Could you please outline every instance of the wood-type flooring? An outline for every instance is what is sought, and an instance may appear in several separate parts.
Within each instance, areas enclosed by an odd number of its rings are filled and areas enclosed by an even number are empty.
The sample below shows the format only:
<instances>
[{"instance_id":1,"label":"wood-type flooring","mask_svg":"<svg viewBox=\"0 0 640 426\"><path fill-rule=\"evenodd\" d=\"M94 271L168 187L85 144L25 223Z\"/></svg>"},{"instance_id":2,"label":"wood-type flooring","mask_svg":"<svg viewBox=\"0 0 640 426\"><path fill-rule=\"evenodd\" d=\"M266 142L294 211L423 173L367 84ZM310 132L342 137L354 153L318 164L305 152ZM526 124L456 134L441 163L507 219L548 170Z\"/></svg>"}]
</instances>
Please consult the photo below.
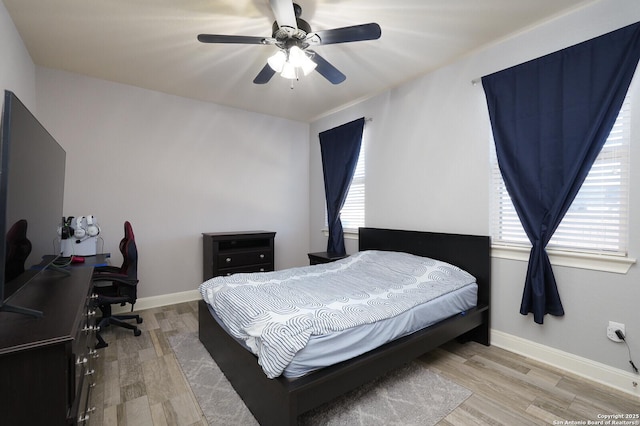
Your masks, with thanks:
<instances>
[{"instance_id":1,"label":"wood-type flooring","mask_svg":"<svg viewBox=\"0 0 640 426\"><path fill-rule=\"evenodd\" d=\"M602 420L608 415L632 415L640 413L640 398L583 379L563 371L496 347L486 347L472 342L466 344L450 343L420 358L433 371L471 390L473 394L437 425L439 426L492 425L559 425ZM91 404L96 410L90 414L89 425L125 425L130 426L191 425L205 426L207 423L169 345L167 338L176 333L197 331L197 302L189 302L137 312L144 318L141 337L134 337L132 332L118 327L110 327L102 333L109 346L99 351L100 356L96 361L96 384L91 396Z\"/></svg>"}]
</instances>

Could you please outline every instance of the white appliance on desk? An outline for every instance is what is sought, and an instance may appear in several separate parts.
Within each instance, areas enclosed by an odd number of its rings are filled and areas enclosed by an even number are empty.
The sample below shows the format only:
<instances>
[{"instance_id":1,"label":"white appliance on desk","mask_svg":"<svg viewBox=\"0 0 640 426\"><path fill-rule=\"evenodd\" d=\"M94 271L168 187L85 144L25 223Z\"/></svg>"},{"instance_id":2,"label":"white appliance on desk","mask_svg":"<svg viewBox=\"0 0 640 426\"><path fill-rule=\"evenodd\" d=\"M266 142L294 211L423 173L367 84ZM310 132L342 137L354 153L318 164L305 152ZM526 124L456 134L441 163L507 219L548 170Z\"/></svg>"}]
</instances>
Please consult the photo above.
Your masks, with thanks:
<instances>
[{"instance_id":1,"label":"white appliance on desk","mask_svg":"<svg viewBox=\"0 0 640 426\"><path fill-rule=\"evenodd\" d=\"M94 216L90 215L88 216L80 216L76 217L70 216L65 219L60 231L62 256L67 257L74 256L94 256L97 252L97 242L100 232L100 228Z\"/></svg>"}]
</instances>

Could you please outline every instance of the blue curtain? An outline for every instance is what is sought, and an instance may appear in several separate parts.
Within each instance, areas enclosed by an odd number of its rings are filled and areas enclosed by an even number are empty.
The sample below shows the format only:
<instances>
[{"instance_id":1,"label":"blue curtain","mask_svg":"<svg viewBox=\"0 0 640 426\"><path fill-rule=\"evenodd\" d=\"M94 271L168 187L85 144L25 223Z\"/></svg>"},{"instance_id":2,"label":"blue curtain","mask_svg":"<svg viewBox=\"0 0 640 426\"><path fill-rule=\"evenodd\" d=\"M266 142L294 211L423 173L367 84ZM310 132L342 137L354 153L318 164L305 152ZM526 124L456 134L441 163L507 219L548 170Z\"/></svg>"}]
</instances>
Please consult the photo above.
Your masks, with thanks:
<instances>
[{"instance_id":1,"label":"blue curtain","mask_svg":"<svg viewBox=\"0 0 640 426\"><path fill-rule=\"evenodd\" d=\"M364 117L335 128L319 133L324 177L329 236L327 246L327 251L342 255L346 254L343 229L340 217L340 211L344 204L352 180L359 155L364 124Z\"/></svg>"},{"instance_id":2,"label":"blue curtain","mask_svg":"<svg viewBox=\"0 0 640 426\"><path fill-rule=\"evenodd\" d=\"M640 57L640 22L526 63L483 77L482 82L486 96L499 166L507 189L527 235L532 244L520 313L526 315L533 313L535 323L542 324L545 314L561 316L564 312L550 262L545 248L579 190L593 163L605 142L619 112Z\"/></svg>"}]
</instances>

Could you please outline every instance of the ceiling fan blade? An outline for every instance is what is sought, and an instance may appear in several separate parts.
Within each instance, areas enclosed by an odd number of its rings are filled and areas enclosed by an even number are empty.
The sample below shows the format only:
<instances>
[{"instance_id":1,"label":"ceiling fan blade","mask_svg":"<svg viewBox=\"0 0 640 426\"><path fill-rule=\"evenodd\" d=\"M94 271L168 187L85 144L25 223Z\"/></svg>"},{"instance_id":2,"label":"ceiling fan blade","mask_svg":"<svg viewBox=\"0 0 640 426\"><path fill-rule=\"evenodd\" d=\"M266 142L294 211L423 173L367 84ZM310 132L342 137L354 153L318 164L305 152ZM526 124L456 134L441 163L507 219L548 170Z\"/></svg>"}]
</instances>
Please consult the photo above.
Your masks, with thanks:
<instances>
[{"instance_id":1,"label":"ceiling fan blade","mask_svg":"<svg viewBox=\"0 0 640 426\"><path fill-rule=\"evenodd\" d=\"M273 12L279 27L284 27L282 26L290 27L296 29L297 27L296 17L294 12L294 8L293 4L291 0L270 0L270 6Z\"/></svg>"},{"instance_id":2,"label":"ceiling fan blade","mask_svg":"<svg viewBox=\"0 0 640 426\"><path fill-rule=\"evenodd\" d=\"M314 33L310 34L308 38L312 44L320 44L322 45L361 41L378 39L381 35L381 27L376 23L364 24L327 30L321 30ZM314 41L314 35L318 35L319 39Z\"/></svg>"},{"instance_id":3,"label":"ceiling fan blade","mask_svg":"<svg viewBox=\"0 0 640 426\"><path fill-rule=\"evenodd\" d=\"M334 85L342 83L346 78L346 76L336 68L317 53L313 52L314 54L312 59L318 66L314 69Z\"/></svg>"},{"instance_id":4,"label":"ceiling fan blade","mask_svg":"<svg viewBox=\"0 0 640 426\"><path fill-rule=\"evenodd\" d=\"M275 70L272 69L267 63L254 79L253 82L255 84L264 84L268 83L275 73Z\"/></svg>"},{"instance_id":5,"label":"ceiling fan blade","mask_svg":"<svg viewBox=\"0 0 640 426\"><path fill-rule=\"evenodd\" d=\"M227 35L203 34L199 34L197 37L198 40L203 43L214 43L237 44L273 44L270 38L251 36Z\"/></svg>"}]
</instances>

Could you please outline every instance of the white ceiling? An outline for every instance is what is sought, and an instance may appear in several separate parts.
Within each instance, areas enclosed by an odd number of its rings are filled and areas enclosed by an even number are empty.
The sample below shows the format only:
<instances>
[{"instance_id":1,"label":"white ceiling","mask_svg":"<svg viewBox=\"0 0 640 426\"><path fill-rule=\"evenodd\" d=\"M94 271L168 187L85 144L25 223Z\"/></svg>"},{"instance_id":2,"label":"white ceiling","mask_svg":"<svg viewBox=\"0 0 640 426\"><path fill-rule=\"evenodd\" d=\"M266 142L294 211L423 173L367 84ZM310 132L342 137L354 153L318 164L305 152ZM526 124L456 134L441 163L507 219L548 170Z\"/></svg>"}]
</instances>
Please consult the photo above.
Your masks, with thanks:
<instances>
[{"instance_id":1,"label":"white ceiling","mask_svg":"<svg viewBox=\"0 0 640 426\"><path fill-rule=\"evenodd\" d=\"M329 29L377 21L383 30L379 40L320 46L313 48L347 76L346 82L334 86L315 72L295 82L291 91L290 81L275 75L267 85L254 85L252 80L276 50L275 46L202 44L195 39L201 33L271 37L271 24L275 20L267 0L3 0L35 64L181 96L302 121L309 121L361 99L376 94L442 66L482 46L591 1L581 0L297 0L302 8L302 18L309 22L313 30Z\"/></svg>"}]
</instances>

